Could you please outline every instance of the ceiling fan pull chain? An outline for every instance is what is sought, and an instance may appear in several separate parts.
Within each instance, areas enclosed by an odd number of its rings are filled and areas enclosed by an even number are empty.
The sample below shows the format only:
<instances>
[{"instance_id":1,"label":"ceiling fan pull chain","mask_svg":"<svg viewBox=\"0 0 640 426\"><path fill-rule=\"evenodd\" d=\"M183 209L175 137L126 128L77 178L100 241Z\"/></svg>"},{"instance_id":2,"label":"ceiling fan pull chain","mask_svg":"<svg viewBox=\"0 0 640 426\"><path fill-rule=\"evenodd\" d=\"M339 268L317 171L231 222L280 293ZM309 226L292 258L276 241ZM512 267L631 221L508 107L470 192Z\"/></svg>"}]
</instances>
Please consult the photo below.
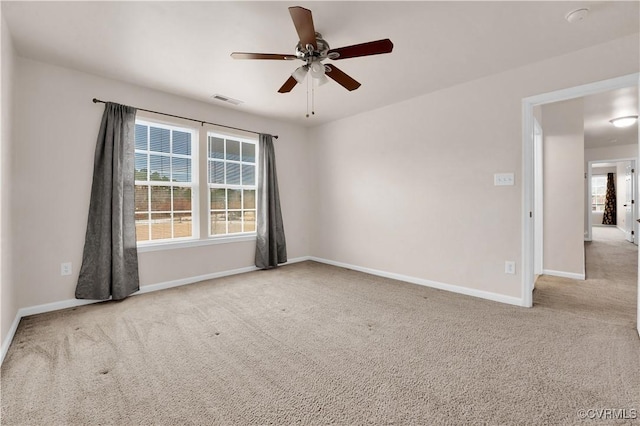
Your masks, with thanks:
<instances>
[{"instance_id":1,"label":"ceiling fan pull chain","mask_svg":"<svg viewBox=\"0 0 640 426\"><path fill-rule=\"evenodd\" d=\"M314 85L312 81L311 85L312 89L311 106L311 114L314 115L315 115L315 103L314 101L315 99L314 92L315 94Z\"/></svg>"},{"instance_id":2,"label":"ceiling fan pull chain","mask_svg":"<svg viewBox=\"0 0 640 426\"><path fill-rule=\"evenodd\" d=\"M309 116L309 84L310 78L308 78L307 81L306 101L306 118L310 117Z\"/></svg>"}]
</instances>

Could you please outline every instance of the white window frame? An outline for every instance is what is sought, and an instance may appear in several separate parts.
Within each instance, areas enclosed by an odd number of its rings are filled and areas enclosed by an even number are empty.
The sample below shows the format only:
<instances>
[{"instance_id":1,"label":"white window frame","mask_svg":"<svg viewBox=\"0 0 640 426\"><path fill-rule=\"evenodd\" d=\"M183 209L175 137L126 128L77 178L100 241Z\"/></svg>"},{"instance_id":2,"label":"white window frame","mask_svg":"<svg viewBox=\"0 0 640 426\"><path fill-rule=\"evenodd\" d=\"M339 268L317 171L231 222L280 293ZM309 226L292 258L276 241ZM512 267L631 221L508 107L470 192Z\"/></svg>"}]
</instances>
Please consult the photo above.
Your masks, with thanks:
<instances>
[{"instance_id":1,"label":"white window frame","mask_svg":"<svg viewBox=\"0 0 640 426\"><path fill-rule=\"evenodd\" d=\"M142 151L147 155L157 155L170 158L187 158L191 159L191 182L156 181L148 180L145 181L135 180L134 186L142 185L151 187L154 186L162 186L191 188L191 199L192 235L187 237L174 237L162 239L152 239L151 230L149 227L149 240L141 241L137 241L137 248L152 246L171 244L195 240L199 239L200 232L199 227L199 213L198 208L199 204L198 175L199 166L198 161L198 132L196 128L186 126L177 124L145 119L136 119L134 124L169 130L173 130L191 134L191 155L186 155L174 154L171 149L169 154L146 150ZM140 153L138 149L134 149L134 155ZM173 166L173 161L169 161L171 170ZM173 208L170 212L173 218L174 213ZM149 139L147 141L147 148L149 148ZM149 193L149 203L152 201ZM147 212L151 215L150 207ZM146 137L150 138L150 131ZM173 223L171 228L173 234ZM171 196L173 198L173 190Z\"/></svg>"},{"instance_id":2,"label":"white window frame","mask_svg":"<svg viewBox=\"0 0 640 426\"><path fill-rule=\"evenodd\" d=\"M190 121L174 118L167 120L166 117L148 113L138 112L136 123L156 127L174 129L181 131L189 131L192 135L191 157L192 161L191 177L192 199L192 237L185 237L169 239L141 241L137 243L137 249L140 253L221 244L256 240L256 231L211 236L210 193L208 180L208 138L210 134L228 139L255 144L256 188L256 219L257 213L258 146L258 138L249 133L241 132L229 132L216 126L194 123ZM135 185L146 184L146 181L136 181ZM158 181L160 186L167 181Z\"/></svg>"},{"instance_id":3,"label":"white window frame","mask_svg":"<svg viewBox=\"0 0 640 426\"><path fill-rule=\"evenodd\" d=\"M592 212L604 212L605 207L606 203L607 179L607 175L601 174L597 175L592 175L591 188L591 204ZM594 199L596 188L600 187L600 185L595 185L596 178L604 178L604 193L605 199L602 204L594 204L593 199ZM597 210L597 206L602 205L602 210ZM593 208L595 205L596 209Z\"/></svg>"},{"instance_id":4,"label":"white window frame","mask_svg":"<svg viewBox=\"0 0 640 426\"><path fill-rule=\"evenodd\" d=\"M241 207L240 211L244 214L244 190L254 190L256 204L253 210L255 214L257 228L257 199L258 187L257 183L258 177L258 169L259 147L257 138L248 138L226 133L215 131L209 131L206 138L207 152L206 169L207 167L207 197L208 201L207 205L208 219L208 237L215 239L227 239L246 236L255 238L257 231L246 231L229 233L229 206L225 204L226 222L227 234L212 234L211 223L212 210L211 207L211 189L241 190ZM243 185L241 177L241 184L222 184L209 182L209 163L213 161L224 162L225 166L224 173L226 180L226 165L230 163L240 165L240 174L242 177L242 165L251 165L255 167L255 177L253 185ZM209 150L209 143L211 137L225 139L224 150L224 159L210 159L208 154ZM240 142L241 152L240 160L228 160L226 157L226 140L229 139ZM242 161L242 143L252 144L254 147L254 163ZM237 211L237 209L232 209L232 211Z\"/></svg>"}]
</instances>

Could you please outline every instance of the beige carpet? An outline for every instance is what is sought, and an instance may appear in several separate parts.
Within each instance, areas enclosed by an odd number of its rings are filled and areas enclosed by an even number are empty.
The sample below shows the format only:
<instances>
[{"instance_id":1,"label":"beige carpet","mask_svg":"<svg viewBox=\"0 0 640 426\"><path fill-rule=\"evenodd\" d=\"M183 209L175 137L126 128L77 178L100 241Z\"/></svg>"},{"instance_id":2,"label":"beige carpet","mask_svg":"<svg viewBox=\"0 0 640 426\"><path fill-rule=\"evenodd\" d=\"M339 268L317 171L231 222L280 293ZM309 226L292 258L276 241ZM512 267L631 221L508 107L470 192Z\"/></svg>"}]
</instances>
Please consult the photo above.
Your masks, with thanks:
<instances>
[{"instance_id":1,"label":"beige carpet","mask_svg":"<svg viewBox=\"0 0 640 426\"><path fill-rule=\"evenodd\" d=\"M586 253L586 280L582 281L546 276L540 277L536 283L536 290L534 294L534 303L546 308L563 311L617 325L635 327L637 314L637 273L638 247L624 240L624 233L614 227L593 227L593 242L585 243Z\"/></svg>"},{"instance_id":2,"label":"beige carpet","mask_svg":"<svg viewBox=\"0 0 640 426\"><path fill-rule=\"evenodd\" d=\"M550 294L555 284L539 285L533 310L515 307L390 280L307 261L273 270L240 275L96 305L24 318L2 368L2 424L40 425L87 424L229 425L262 424L569 424L579 422L578 409L640 409L640 340L627 316L588 315L599 303L587 297L580 306L579 297L564 306ZM628 308L626 301L620 301L619 309ZM609 423L587 420L594 425Z\"/></svg>"}]
</instances>

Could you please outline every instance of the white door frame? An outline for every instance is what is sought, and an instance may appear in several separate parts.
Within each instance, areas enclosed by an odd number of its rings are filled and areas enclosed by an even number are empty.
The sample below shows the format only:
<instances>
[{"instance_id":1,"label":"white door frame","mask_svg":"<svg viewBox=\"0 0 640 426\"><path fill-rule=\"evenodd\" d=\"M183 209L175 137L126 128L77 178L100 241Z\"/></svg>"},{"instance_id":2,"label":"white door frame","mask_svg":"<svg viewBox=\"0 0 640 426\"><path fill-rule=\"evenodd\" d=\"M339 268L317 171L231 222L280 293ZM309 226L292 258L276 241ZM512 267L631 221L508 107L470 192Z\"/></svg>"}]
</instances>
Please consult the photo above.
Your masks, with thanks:
<instances>
[{"instance_id":1,"label":"white door frame","mask_svg":"<svg viewBox=\"0 0 640 426\"><path fill-rule=\"evenodd\" d=\"M635 161L631 161L630 164L631 172L630 170L631 200L625 197L625 201L631 201L631 221L630 226L631 238L631 242L636 245L638 245L638 235L637 228L638 222L634 219L638 217L637 212L637 203L634 201L638 199L637 195L638 187L635 180L637 175L636 171L637 167ZM625 221L627 217L627 211L625 208ZM627 234L627 239L629 242L629 237ZM639 332L640 330L640 323L639 325ZM625 173L625 179L626 177L626 171ZM625 233L628 231L625 229ZM638 289L640 290L640 285ZM627 207L627 204L624 205ZM640 300L639 303L640 306Z\"/></svg>"},{"instance_id":2,"label":"white door frame","mask_svg":"<svg viewBox=\"0 0 640 426\"><path fill-rule=\"evenodd\" d=\"M597 160L588 161L587 184L589 198L585 202L585 208L590 213L587 215L588 221L588 229L585 241L592 241L592 215L590 209L591 204L592 182L592 168L593 164L601 163L624 162L630 161L632 168L636 169L636 158L632 157L625 158L621 158ZM638 217L637 203L634 203L632 207L632 214L634 218ZM638 199L636 186L633 186L633 199L636 200ZM632 229L637 228L632 222ZM616 183L616 190L617 188L617 181Z\"/></svg>"},{"instance_id":3,"label":"white door frame","mask_svg":"<svg viewBox=\"0 0 640 426\"><path fill-rule=\"evenodd\" d=\"M534 123L533 106L582 97L606 91L629 87L640 86L640 73L632 74L565 89L524 98L522 102L522 136L523 162L522 167L523 179L522 220L522 260L523 270L521 287L522 305L531 308L533 304L532 296L534 277L534 222L533 218L534 206L534 156L533 129ZM638 317L640 320L640 296L638 302ZM640 333L640 321L636 321L639 335Z\"/></svg>"},{"instance_id":4,"label":"white door frame","mask_svg":"<svg viewBox=\"0 0 640 426\"><path fill-rule=\"evenodd\" d=\"M542 127L534 117L534 176L535 181L534 190L534 209L533 213L534 227L534 275L543 275L544 265L544 260L543 207L544 202L543 197L543 185L544 187L543 174L544 138ZM533 289L535 286L535 276L534 277Z\"/></svg>"}]
</instances>

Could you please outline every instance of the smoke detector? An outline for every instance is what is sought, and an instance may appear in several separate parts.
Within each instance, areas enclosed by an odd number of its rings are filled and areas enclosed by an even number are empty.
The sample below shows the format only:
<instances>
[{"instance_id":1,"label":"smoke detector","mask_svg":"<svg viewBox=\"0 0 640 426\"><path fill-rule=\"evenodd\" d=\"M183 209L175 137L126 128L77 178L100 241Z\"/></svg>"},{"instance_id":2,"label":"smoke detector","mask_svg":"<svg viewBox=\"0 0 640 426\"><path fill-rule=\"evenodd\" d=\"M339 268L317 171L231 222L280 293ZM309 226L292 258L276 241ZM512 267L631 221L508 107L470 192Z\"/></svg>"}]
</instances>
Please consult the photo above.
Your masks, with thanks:
<instances>
[{"instance_id":1,"label":"smoke detector","mask_svg":"<svg viewBox=\"0 0 640 426\"><path fill-rule=\"evenodd\" d=\"M589 8L579 8L568 13L565 17L566 20L570 23L574 23L579 22L585 19L589 12Z\"/></svg>"}]
</instances>

